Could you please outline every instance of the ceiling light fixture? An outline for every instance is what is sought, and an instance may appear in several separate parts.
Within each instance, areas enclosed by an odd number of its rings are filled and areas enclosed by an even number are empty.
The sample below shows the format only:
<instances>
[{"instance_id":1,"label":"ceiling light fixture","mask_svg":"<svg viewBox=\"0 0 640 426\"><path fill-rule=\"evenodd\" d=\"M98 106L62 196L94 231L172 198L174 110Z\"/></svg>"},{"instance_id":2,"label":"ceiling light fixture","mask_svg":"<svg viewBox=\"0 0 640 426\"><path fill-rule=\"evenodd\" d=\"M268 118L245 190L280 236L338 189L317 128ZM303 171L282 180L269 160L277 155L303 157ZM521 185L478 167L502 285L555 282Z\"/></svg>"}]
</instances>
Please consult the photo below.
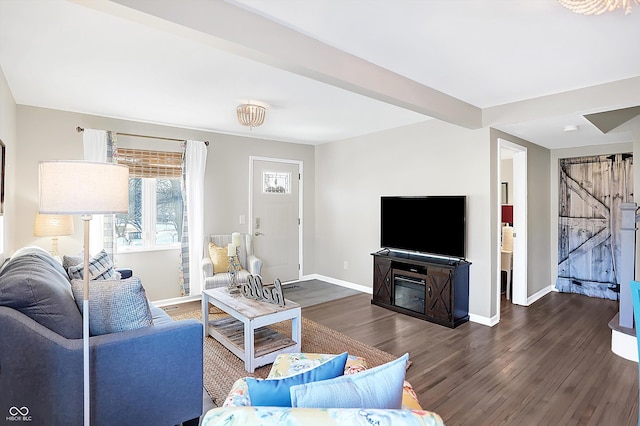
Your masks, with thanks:
<instances>
[{"instance_id":1,"label":"ceiling light fixture","mask_svg":"<svg viewBox=\"0 0 640 426\"><path fill-rule=\"evenodd\" d=\"M255 104L248 103L239 105L236 110L237 112L237 117L240 124L247 126L251 129L259 126L263 124L265 117L266 109L264 106Z\"/></svg>"},{"instance_id":2,"label":"ceiling light fixture","mask_svg":"<svg viewBox=\"0 0 640 426\"><path fill-rule=\"evenodd\" d=\"M632 1L639 5L640 5L640 0L558 0L560 4L573 12L585 15L599 15L605 12L613 11L620 8L624 9L624 13L627 15L631 13L632 5Z\"/></svg>"},{"instance_id":3,"label":"ceiling light fixture","mask_svg":"<svg viewBox=\"0 0 640 426\"><path fill-rule=\"evenodd\" d=\"M577 125L566 125L563 130L565 131L563 132L573 132L578 130L579 128L579 126Z\"/></svg>"}]
</instances>

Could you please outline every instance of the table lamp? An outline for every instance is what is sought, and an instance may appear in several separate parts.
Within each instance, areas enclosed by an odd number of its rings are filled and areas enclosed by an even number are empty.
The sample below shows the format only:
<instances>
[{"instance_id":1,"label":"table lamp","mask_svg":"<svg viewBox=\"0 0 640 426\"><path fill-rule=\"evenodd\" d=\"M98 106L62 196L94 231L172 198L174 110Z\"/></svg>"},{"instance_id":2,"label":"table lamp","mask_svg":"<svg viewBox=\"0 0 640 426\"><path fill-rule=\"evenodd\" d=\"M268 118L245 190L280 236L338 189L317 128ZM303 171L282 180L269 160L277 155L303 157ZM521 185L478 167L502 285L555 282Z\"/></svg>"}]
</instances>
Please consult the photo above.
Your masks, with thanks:
<instances>
[{"instance_id":1,"label":"table lamp","mask_svg":"<svg viewBox=\"0 0 640 426\"><path fill-rule=\"evenodd\" d=\"M76 161L41 161L39 165L39 204L38 213L43 214L71 215L80 214L84 224L84 262L83 331L84 425L88 426L90 422L89 312L89 228L89 224L93 214L103 214L124 213L128 212L128 167L107 163Z\"/></svg>"},{"instance_id":2,"label":"table lamp","mask_svg":"<svg viewBox=\"0 0 640 426\"><path fill-rule=\"evenodd\" d=\"M34 229L33 235L39 237L52 237L52 247L51 252L52 256L57 257L58 255L58 237L72 235L74 231L73 219L71 215L64 215L42 214L36 211Z\"/></svg>"}]
</instances>

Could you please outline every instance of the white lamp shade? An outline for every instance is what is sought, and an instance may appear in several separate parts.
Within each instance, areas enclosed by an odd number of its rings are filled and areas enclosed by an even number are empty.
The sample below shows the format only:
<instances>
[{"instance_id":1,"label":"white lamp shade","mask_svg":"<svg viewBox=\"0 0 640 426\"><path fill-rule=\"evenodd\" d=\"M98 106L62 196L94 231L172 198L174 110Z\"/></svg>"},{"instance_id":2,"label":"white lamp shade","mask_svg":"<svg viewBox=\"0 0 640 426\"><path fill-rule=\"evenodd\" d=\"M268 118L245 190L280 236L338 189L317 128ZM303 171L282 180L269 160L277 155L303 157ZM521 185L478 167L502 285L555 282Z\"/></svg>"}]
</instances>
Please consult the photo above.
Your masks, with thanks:
<instances>
[{"instance_id":1,"label":"white lamp shade","mask_svg":"<svg viewBox=\"0 0 640 426\"><path fill-rule=\"evenodd\" d=\"M36 211L34 230L34 236L43 237L54 237L72 235L74 232L73 216L69 215L57 215L41 214Z\"/></svg>"},{"instance_id":2,"label":"white lamp shade","mask_svg":"<svg viewBox=\"0 0 640 426\"><path fill-rule=\"evenodd\" d=\"M77 161L44 161L39 163L39 212L46 214L95 214L126 213L128 209L128 168L124 166L108 163Z\"/></svg>"}]
</instances>

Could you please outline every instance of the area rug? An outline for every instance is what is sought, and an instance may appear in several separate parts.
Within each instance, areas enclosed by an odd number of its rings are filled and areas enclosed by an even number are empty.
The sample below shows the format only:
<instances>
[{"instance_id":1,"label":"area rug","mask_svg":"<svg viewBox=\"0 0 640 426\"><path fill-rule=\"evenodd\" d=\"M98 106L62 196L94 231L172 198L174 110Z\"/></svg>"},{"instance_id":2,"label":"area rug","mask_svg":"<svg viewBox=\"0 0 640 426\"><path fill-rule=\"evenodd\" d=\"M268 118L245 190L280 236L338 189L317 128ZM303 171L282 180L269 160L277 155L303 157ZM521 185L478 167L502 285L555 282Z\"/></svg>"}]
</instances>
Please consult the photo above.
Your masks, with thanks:
<instances>
[{"instance_id":1,"label":"area rug","mask_svg":"<svg viewBox=\"0 0 640 426\"><path fill-rule=\"evenodd\" d=\"M244 363L231 352L211 337L207 337L204 341L203 353L204 357L204 387L216 406L221 406L228 394L234 382L238 379L244 377L266 378L271 368L271 364L256 369L254 373L248 373L244 368ZM367 345L338 332L303 317L302 322L302 352L313 353L338 354L344 352L354 355L364 357L370 367L380 365L397 358L388 353ZM291 320L268 326L286 336L291 337ZM176 320L191 318L201 321L201 310L196 310L182 314L170 315ZM228 315L218 311L211 311L210 320L221 319Z\"/></svg>"}]
</instances>

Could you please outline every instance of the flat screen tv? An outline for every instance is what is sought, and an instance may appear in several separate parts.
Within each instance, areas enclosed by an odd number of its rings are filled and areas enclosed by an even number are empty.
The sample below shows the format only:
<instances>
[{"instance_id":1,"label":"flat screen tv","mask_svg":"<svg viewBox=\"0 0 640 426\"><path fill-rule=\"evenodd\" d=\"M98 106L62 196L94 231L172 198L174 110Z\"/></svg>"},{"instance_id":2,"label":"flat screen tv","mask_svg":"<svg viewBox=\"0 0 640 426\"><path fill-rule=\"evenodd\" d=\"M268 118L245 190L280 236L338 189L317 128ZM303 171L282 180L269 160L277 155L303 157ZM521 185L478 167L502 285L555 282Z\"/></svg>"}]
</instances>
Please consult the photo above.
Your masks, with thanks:
<instances>
[{"instance_id":1,"label":"flat screen tv","mask_svg":"<svg viewBox=\"0 0 640 426\"><path fill-rule=\"evenodd\" d=\"M384 249L409 251L430 255L464 259L466 255L466 196L382 196L381 201L381 245Z\"/></svg>"}]
</instances>

